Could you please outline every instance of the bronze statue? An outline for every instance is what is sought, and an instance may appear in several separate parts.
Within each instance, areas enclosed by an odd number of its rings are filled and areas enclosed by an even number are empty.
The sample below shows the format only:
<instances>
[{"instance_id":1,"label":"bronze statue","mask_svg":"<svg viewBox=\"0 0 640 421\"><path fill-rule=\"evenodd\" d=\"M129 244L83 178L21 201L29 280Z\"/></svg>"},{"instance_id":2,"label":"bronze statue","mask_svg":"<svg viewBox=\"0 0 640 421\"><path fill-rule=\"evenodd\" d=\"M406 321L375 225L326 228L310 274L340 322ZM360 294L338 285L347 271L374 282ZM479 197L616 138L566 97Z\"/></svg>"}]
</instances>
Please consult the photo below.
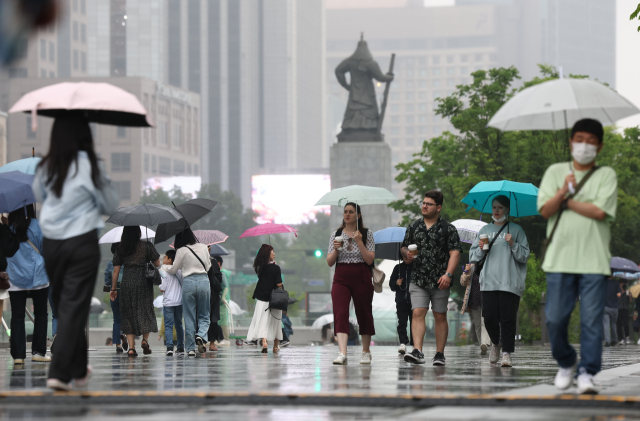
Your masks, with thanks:
<instances>
[{"instance_id":1,"label":"bronze statue","mask_svg":"<svg viewBox=\"0 0 640 421\"><path fill-rule=\"evenodd\" d=\"M342 131L338 136L338 141L382 141L383 137L380 132L390 83L394 77L392 72L394 56L393 54L390 69L387 75L383 74L378 64L373 58L362 35L354 54L340 63L334 71L339 82L349 93L349 98L342 125ZM379 114L373 79L387 83L381 112ZM345 73L350 72L350 84L347 83Z\"/></svg>"}]
</instances>

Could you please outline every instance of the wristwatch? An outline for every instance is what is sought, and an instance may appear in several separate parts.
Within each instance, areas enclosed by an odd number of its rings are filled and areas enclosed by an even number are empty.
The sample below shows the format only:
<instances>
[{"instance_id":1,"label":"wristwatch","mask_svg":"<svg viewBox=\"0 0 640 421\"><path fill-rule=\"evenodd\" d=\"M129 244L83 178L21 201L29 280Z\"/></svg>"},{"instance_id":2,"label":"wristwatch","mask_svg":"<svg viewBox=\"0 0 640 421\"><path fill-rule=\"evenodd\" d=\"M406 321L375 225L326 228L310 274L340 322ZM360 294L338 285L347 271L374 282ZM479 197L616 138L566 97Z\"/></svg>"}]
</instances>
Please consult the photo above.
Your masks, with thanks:
<instances>
[{"instance_id":1,"label":"wristwatch","mask_svg":"<svg viewBox=\"0 0 640 421\"><path fill-rule=\"evenodd\" d=\"M444 274L450 278L451 281L453 278L452 274L451 274L447 272L447 273Z\"/></svg>"}]
</instances>

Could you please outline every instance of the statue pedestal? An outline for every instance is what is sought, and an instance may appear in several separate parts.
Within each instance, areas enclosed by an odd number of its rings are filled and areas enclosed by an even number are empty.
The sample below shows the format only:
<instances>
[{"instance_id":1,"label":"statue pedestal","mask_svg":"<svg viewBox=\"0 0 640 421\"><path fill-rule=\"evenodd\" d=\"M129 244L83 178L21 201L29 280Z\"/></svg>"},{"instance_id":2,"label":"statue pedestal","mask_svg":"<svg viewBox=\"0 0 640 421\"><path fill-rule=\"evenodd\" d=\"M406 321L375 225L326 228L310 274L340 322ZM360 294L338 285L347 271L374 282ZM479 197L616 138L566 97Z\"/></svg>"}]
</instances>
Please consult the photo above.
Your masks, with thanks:
<instances>
[{"instance_id":1,"label":"statue pedestal","mask_svg":"<svg viewBox=\"0 0 640 421\"><path fill-rule=\"evenodd\" d=\"M344 142L384 142L384 135L376 131L355 130L351 131L341 131L337 136L339 143Z\"/></svg>"},{"instance_id":2,"label":"statue pedestal","mask_svg":"<svg viewBox=\"0 0 640 421\"><path fill-rule=\"evenodd\" d=\"M374 187L381 187L391 191L391 149L385 142L371 142L361 141L359 142L340 142L333 145L330 151L330 166L331 188L334 189L351 185L362 185ZM389 227L391 223L391 209L385 205L365 205L361 207L364 225L374 231ZM336 230L342 222L343 207L331 206L331 229Z\"/></svg>"}]
</instances>

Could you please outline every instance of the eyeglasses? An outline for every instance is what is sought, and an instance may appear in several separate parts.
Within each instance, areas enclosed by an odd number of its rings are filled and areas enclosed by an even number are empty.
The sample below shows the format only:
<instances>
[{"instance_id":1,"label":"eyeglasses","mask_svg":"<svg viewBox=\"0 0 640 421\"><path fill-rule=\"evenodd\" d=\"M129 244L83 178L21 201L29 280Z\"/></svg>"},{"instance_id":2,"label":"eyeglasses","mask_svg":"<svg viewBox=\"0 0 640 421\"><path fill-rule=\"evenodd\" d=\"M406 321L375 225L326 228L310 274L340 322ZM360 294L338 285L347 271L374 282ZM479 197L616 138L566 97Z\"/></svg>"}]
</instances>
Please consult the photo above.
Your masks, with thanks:
<instances>
[{"instance_id":1,"label":"eyeglasses","mask_svg":"<svg viewBox=\"0 0 640 421\"><path fill-rule=\"evenodd\" d=\"M435 203L422 202L421 205L422 206L430 207L431 206L437 206L437 204Z\"/></svg>"}]
</instances>

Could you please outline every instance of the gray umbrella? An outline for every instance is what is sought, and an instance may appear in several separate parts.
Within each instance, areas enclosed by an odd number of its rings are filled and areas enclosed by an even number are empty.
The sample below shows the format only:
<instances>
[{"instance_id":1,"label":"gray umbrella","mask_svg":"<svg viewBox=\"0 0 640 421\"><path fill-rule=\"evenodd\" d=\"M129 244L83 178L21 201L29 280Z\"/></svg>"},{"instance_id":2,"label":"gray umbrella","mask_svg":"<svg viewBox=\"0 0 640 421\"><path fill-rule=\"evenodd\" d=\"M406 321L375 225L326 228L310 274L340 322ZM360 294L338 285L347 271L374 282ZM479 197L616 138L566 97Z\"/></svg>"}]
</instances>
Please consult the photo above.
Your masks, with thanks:
<instances>
[{"instance_id":1,"label":"gray umbrella","mask_svg":"<svg viewBox=\"0 0 640 421\"><path fill-rule=\"evenodd\" d=\"M142 204L133 206L120 208L112 215L109 218L106 222L122 226L136 226L141 225L149 227L164 223L178 221L184 217L176 210L165 206L154 204Z\"/></svg>"}]
</instances>

